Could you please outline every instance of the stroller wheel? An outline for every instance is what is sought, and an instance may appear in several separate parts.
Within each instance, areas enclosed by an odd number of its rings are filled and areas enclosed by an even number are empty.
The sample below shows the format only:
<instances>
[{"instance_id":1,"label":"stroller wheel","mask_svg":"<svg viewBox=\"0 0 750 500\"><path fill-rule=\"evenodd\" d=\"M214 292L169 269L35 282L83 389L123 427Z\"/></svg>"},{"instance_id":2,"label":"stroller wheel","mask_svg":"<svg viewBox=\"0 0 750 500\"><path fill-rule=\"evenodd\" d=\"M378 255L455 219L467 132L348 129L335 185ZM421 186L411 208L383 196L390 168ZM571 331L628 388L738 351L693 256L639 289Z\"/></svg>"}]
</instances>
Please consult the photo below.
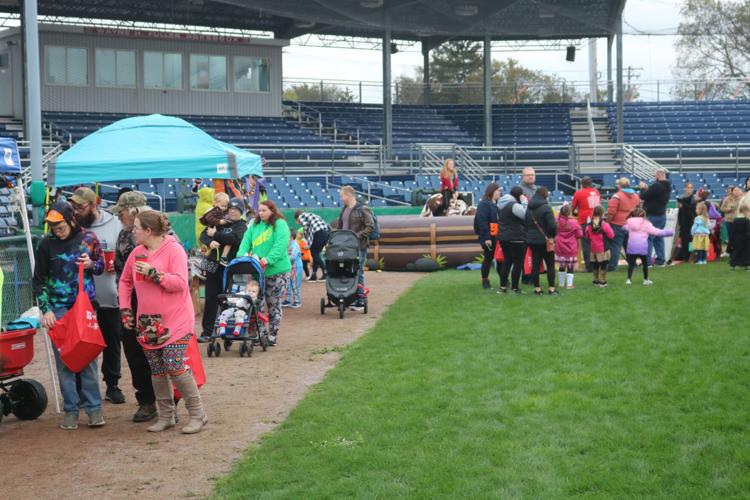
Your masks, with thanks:
<instances>
[{"instance_id":1,"label":"stroller wheel","mask_svg":"<svg viewBox=\"0 0 750 500\"><path fill-rule=\"evenodd\" d=\"M364 298L363 309L363 313L366 314L368 313L368 301L367 297Z\"/></svg>"},{"instance_id":2,"label":"stroller wheel","mask_svg":"<svg viewBox=\"0 0 750 500\"><path fill-rule=\"evenodd\" d=\"M223 343L224 345L224 349L225 351L229 351L232 344L232 340L230 339L224 339Z\"/></svg>"},{"instance_id":3,"label":"stroller wheel","mask_svg":"<svg viewBox=\"0 0 750 500\"><path fill-rule=\"evenodd\" d=\"M249 357L252 347L252 343L249 347L247 343L248 342L243 342L240 346L239 353L241 358L242 357Z\"/></svg>"},{"instance_id":4,"label":"stroller wheel","mask_svg":"<svg viewBox=\"0 0 750 500\"><path fill-rule=\"evenodd\" d=\"M261 347L264 352L268 350L269 344L268 336L267 335L263 335L261 339Z\"/></svg>"},{"instance_id":5,"label":"stroller wheel","mask_svg":"<svg viewBox=\"0 0 750 500\"><path fill-rule=\"evenodd\" d=\"M213 357L213 342L209 342L207 346L207 356L209 357Z\"/></svg>"},{"instance_id":6,"label":"stroller wheel","mask_svg":"<svg viewBox=\"0 0 750 500\"><path fill-rule=\"evenodd\" d=\"M338 306L339 314L339 318L342 319L344 318L344 312L345 308L343 300L339 302Z\"/></svg>"},{"instance_id":7,"label":"stroller wheel","mask_svg":"<svg viewBox=\"0 0 750 500\"><path fill-rule=\"evenodd\" d=\"M9 394L13 414L20 420L32 420L38 418L46 410L47 404L47 395L45 389L39 382L29 379L23 379L14 382L10 389Z\"/></svg>"},{"instance_id":8,"label":"stroller wheel","mask_svg":"<svg viewBox=\"0 0 750 500\"><path fill-rule=\"evenodd\" d=\"M215 356L218 357L220 356L221 352L221 346L217 341L214 345Z\"/></svg>"},{"instance_id":9,"label":"stroller wheel","mask_svg":"<svg viewBox=\"0 0 750 500\"><path fill-rule=\"evenodd\" d=\"M324 315L325 313L326 303L325 305L325 300L326 299L322 298L320 300L320 311L321 315Z\"/></svg>"}]
</instances>

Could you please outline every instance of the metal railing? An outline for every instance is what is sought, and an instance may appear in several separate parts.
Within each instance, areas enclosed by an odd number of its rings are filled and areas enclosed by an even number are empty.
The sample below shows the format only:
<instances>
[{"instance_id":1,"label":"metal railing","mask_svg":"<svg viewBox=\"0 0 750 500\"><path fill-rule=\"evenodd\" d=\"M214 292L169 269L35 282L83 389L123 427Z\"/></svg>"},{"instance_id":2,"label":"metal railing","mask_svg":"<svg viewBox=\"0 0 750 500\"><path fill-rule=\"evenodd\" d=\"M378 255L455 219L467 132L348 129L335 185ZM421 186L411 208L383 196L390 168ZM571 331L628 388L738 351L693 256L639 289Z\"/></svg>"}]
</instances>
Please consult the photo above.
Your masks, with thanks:
<instances>
[{"instance_id":1,"label":"metal railing","mask_svg":"<svg viewBox=\"0 0 750 500\"><path fill-rule=\"evenodd\" d=\"M382 145L318 144L236 144L241 148L262 156L266 158L266 165L263 172L267 175L293 175L308 172L313 168L336 171L340 173L361 173L365 172L380 175L386 170L383 149Z\"/></svg>"},{"instance_id":2,"label":"metal railing","mask_svg":"<svg viewBox=\"0 0 750 500\"><path fill-rule=\"evenodd\" d=\"M42 148L43 153L42 160L42 178L45 179L47 178L48 167L49 163L60 155L64 150L63 145L56 141L42 141ZM21 174L22 184L25 189L28 188L31 182L31 173L30 156L27 155L25 158L21 158ZM28 152L30 148L30 141L17 141L17 146L19 153L24 150Z\"/></svg>"},{"instance_id":3,"label":"metal railing","mask_svg":"<svg viewBox=\"0 0 750 500\"><path fill-rule=\"evenodd\" d=\"M487 172L464 147L457 144L447 143L418 143L414 145L417 148L420 165L418 170L423 173L428 173L438 174L442 169L446 159L451 158L456 162L460 169L462 177L472 180L482 180L487 174Z\"/></svg>"},{"instance_id":4,"label":"metal railing","mask_svg":"<svg viewBox=\"0 0 750 500\"><path fill-rule=\"evenodd\" d=\"M590 138L592 144L596 144L596 133L593 120L592 111L591 105L589 99L586 99L587 123L588 123Z\"/></svg>"}]
</instances>

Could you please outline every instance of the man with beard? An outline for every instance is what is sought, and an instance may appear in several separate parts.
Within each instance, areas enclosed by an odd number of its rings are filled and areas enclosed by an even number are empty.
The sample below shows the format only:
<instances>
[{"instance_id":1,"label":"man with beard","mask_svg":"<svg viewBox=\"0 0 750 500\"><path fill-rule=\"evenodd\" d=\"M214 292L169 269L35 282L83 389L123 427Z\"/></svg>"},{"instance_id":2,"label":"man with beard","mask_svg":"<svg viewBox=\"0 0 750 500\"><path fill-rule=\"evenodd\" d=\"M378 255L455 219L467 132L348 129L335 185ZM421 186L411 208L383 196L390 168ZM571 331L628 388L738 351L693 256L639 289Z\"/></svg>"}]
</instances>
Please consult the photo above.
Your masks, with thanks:
<instances>
[{"instance_id":1,"label":"man with beard","mask_svg":"<svg viewBox=\"0 0 750 500\"><path fill-rule=\"evenodd\" d=\"M114 404L125 404L125 397L118 385L121 374L121 322L114 265L114 251L118 236L122 228L120 221L111 214L99 209L100 199L90 188L82 187L76 190L70 199L73 208L76 221L82 228L92 231L99 239L105 258L105 271L100 275L95 277L97 318L106 346L103 352L102 374L107 387L104 399Z\"/></svg>"}]
</instances>

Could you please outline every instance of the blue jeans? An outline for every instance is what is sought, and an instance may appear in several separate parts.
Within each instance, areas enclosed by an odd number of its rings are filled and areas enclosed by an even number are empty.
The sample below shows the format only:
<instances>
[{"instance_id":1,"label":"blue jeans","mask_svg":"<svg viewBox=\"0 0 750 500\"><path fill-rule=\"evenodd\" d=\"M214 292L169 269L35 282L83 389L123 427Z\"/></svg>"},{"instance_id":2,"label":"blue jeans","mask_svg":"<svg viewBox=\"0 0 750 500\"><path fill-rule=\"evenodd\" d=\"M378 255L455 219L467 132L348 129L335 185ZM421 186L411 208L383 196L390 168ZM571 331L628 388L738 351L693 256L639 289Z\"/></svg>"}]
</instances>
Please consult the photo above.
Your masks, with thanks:
<instances>
[{"instance_id":1,"label":"blue jeans","mask_svg":"<svg viewBox=\"0 0 750 500\"><path fill-rule=\"evenodd\" d=\"M292 262L292 269L290 273L290 278L286 301L295 304L301 304L301 288L303 269L302 260L298 259Z\"/></svg>"},{"instance_id":2,"label":"blue jeans","mask_svg":"<svg viewBox=\"0 0 750 500\"><path fill-rule=\"evenodd\" d=\"M621 249L626 243L627 232L622 229L622 226L611 224L614 234L614 238L610 240L609 247L611 254L611 258L607 270L609 272L615 271L617 268Z\"/></svg>"},{"instance_id":3,"label":"blue jeans","mask_svg":"<svg viewBox=\"0 0 750 500\"><path fill-rule=\"evenodd\" d=\"M101 410L102 404L98 378L98 368L97 359L94 360L78 374L71 371L64 364L57 349L53 348L56 364L60 388L63 398L65 412L79 414L79 408L83 407L85 412L89 414L94 411ZM67 311L63 310L54 312L58 320L63 317ZM77 388L77 378L80 378L80 389Z\"/></svg>"},{"instance_id":4,"label":"blue jeans","mask_svg":"<svg viewBox=\"0 0 750 500\"><path fill-rule=\"evenodd\" d=\"M655 265L662 265L666 262L665 258L664 237L658 236L649 236L648 241L648 258L651 259L652 253L655 249L656 254ZM647 219L658 229L664 229L666 224L667 219L666 215L660 215L656 216L647 216Z\"/></svg>"},{"instance_id":5,"label":"blue jeans","mask_svg":"<svg viewBox=\"0 0 750 500\"><path fill-rule=\"evenodd\" d=\"M360 250L359 257L358 287L358 294L361 302L366 296L365 291L364 270L367 260L367 249L363 249L365 250Z\"/></svg>"}]
</instances>

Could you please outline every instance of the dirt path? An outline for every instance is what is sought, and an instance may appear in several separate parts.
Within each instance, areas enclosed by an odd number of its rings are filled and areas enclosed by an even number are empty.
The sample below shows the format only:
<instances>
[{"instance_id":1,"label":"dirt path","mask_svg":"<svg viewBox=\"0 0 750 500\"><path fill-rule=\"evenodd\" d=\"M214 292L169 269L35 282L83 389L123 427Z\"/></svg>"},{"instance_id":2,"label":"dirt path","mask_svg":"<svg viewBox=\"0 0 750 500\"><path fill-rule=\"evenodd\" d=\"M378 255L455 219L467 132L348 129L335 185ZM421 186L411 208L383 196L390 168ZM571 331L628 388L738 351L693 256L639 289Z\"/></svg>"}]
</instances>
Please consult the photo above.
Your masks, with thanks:
<instances>
[{"instance_id":1,"label":"dirt path","mask_svg":"<svg viewBox=\"0 0 750 500\"><path fill-rule=\"evenodd\" d=\"M325 292L323 283L303 283L303 309L286 310L278 346L265 353L257 349L249 359L240 358L236 348L218 358L204 358L208 381L202 391L210 423L202 433L194 436L181 435L175 428L160 434L146 433L147 424L135 424L130 421L136 406L124 355L121 385L129 403L115 406L105 402L104 410L108 425L99 429L91 429L83 425L76 431L64 431L57 428L61 416L54 413L54 401L51 393L47 412L38 421L22 422L9 415L0 424L0 449L4 458L0 470L2 497L9 500L32 498L159 498L204 496L212 490L212 480L225 474L246 448L282 421L305 394L309 386L320 381L339 359L339 353L321 351L351 343L371 327L385 309L423 275L412 273L367 273L368 285L372 290L369 314L348 312L344 320L339 320L332 308L322 317L319 312L319 299ZM43 383L51 391L41 336L37 335L35 361L26 369L26 375ZM184 422L188 415L181 404L180 415ZM85 424L85 413L80 420Z\"/></svg>"}]
</instances>

